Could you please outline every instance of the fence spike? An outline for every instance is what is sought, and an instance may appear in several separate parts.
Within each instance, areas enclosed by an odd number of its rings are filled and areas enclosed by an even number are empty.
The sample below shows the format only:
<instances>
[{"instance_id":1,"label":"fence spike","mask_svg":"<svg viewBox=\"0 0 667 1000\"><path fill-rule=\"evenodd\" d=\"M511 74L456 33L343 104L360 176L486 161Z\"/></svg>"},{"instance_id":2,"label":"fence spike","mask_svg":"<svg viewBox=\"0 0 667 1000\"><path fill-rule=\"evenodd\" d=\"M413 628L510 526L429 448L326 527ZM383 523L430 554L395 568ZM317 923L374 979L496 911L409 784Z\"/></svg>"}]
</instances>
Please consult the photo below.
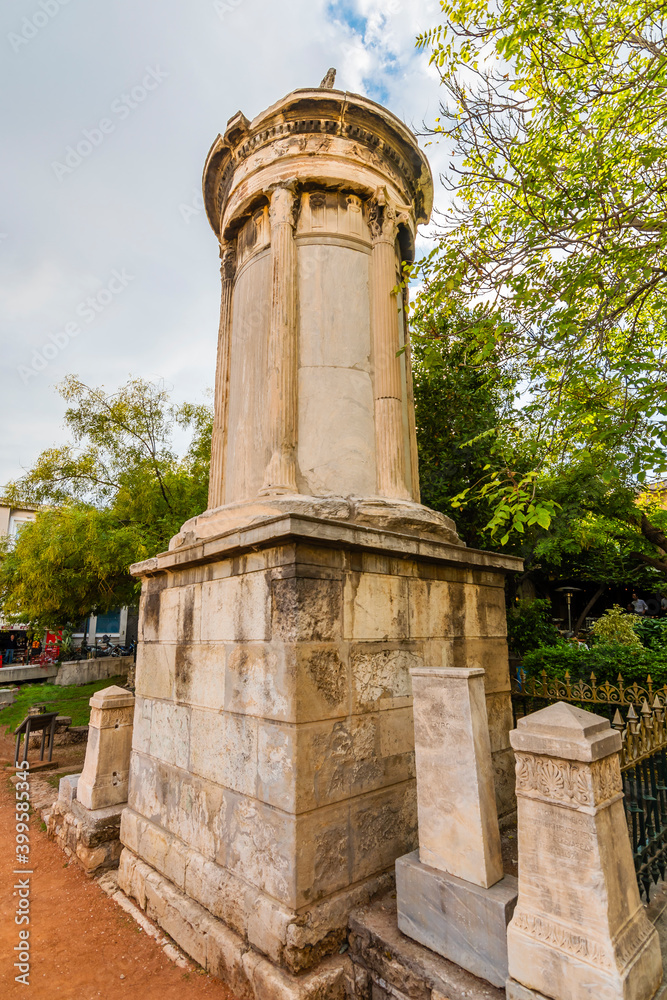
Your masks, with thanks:
<instances>
[{"instance_id":1,"label":"fence spike","mask_svg":"<svg viewBox=\"0 0 667 1000\"><path fill-rule=\"evenodd\" d=\"M625 724L618 708L616 710L611 724L614 729L621 731L625 728Z\"/></svg>"}]
</instances>

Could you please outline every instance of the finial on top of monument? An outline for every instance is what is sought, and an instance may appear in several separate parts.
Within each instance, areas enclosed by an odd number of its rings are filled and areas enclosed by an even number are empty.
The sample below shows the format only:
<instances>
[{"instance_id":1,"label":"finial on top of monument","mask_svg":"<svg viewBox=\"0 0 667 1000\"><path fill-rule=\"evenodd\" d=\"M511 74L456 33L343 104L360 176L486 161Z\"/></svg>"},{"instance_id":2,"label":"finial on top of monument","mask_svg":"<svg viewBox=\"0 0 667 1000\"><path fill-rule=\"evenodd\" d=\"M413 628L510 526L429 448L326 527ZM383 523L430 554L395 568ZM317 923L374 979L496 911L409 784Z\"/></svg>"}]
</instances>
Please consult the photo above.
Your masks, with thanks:
<instances>
[{"instance_id":1,"label":"finial on top of monument","mask_svg":"<svg viewBox=\"0 0 667 1000\"><path fill-rule=\"evenodd\" d=\"M332 67L327 72L320 84L320 89L327 89L331 90L334 86L336 74L336 69Z\"/></svg>"}]
</instances>

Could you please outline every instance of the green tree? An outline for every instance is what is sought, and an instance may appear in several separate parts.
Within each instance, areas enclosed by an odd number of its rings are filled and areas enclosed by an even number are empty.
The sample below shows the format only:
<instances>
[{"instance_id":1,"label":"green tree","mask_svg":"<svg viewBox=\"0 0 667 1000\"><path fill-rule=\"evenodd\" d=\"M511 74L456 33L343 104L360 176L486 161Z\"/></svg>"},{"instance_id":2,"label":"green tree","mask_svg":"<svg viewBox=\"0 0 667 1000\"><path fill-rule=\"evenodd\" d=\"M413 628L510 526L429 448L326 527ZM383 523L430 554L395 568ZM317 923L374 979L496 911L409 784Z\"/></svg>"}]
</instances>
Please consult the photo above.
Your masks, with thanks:
<instances>
[{"instance_id":1,"label":"green tree","mask_svg":"<svg viewBox=\"0 0 667 1000\"><path fill-rule=\"evenodd\" d=\"M39 504L36 522L25 526L13 547L5 546L0 563L0 606L5 618L53 628L74 627L91 611L102 611L136 600L138 588L128 571L130 564L163 550L185 520L207 508L212 410L206 405L171 406L165 384L133 379L114 393L88 386L72 375L59 389L69 404L64 421L72 436L71 443L44 451L28 474L6 488L6 502ZM175 425L191 431L192 440L184 456L178 457L171 442Z\"/></svg>"},{"instance_id":2,"label":"green tree","mask_svg":"<svg viewBox=\"0 0 667 1000\"><path fill-rule=\"evenodd\" d=\"M500 425L501 435L513 427L529 427L533 454L527 471L497 458L475 489L495 505L494 529L504 538L525 524L529 506L537 507L546 526L555 514L542 486L571 464L591 463L603 484L620 478L639 496L644 479L667 468L667 341L665 337L667 218L667 52L664 39L666 5L638 0L539 0L442 0L443 24L417 39L440 72L445 96L433 133L448 146L452 161L446 182L452 197L438 245L420 266L424 286L418 307L457 321L460 336L468 345L468 363L484 371L488 361L522 375L521 394ZM654 559L663 564L664 532L646 517L639 524Z\"/></svg>"}]
</instances>

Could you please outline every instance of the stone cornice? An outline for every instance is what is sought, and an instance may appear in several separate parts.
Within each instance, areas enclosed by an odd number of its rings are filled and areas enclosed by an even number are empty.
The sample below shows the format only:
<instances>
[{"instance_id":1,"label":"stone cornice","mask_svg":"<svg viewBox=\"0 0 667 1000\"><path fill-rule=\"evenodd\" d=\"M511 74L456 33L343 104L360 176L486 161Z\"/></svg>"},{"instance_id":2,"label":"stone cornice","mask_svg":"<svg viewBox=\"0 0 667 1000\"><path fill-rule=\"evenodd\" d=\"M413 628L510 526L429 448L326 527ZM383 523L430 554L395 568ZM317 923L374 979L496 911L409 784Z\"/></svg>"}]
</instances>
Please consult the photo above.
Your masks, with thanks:
<instances>
[{"instance_id":1,"label":"stone cornice","mask_svg":"<svg viewBox=\"0 0 667 1000\"><path fill-rule=\"evenodd\" d=\"M335 547L348 546L361 550L390 553L399 558L416 558L443 562L455 567L483 570L501 574L522 570L523 562L515 557L502 555L395 532L303 515L286 515L267 518L253 524L226 532L171 551L165 552L130 567L132 575L141 577L163 572L174 572L189 566L213 561L245 551L263 548L293 540L301 540Z\"/></svg>"},{"instance_id":2,"label":"stone cornice","mask_svg":"<svg viewBox=\"0 0 667 1000\"><path fill-rule=\"evenodd\" d=\"M209 154L204 172L203 186L206 209L210 224L219 238L222 211L234 184L234 173L259 150L295 137L348 140L351 152L355 143L369 150L380 163L386 162L400 180L406 195L416 206L416 222L426 222L432 207L433 182L427 159L418 147L414 136L400 120L379 105L363 97L343 92L307 89L295 91L263 112L250 122L239 112L231 119L224 136L218 136Z\"/></svg>"}]
</instances>

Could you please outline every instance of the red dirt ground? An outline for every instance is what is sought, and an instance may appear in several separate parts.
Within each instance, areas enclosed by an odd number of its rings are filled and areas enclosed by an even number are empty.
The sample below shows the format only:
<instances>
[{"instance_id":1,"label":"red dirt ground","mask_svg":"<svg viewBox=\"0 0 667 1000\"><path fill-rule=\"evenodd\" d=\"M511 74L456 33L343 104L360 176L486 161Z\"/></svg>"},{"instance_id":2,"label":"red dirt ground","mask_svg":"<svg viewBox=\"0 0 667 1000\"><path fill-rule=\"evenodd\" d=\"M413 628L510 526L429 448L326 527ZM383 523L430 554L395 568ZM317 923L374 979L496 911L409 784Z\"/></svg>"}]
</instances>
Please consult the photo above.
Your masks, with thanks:
<instances>
[{"instance_id":1,"label":"red dirt ground","mask_svg":"<svg viewBox=\"0 0 667 1000\"><path fill-rule=\"evenodd\" d=\"M19 944L18 927L14 922L17 898L13 887L19 876L15 876L15 794L7 776L12 772L3 768L0 772L0 995L8 1000L21 997L40 1000L196 1000L234 1000L230 991L221 983L199 970L185 972L167 959L159 945L139 928L74 861L69 861L61 849L40 830L40 817L33 813L30 820L31 896L30 924L31 966L29 987L15 982L14 947ZM0 738L0 759L13 758L13 741L2 734Z\"/></svg>"}]
</instances>

